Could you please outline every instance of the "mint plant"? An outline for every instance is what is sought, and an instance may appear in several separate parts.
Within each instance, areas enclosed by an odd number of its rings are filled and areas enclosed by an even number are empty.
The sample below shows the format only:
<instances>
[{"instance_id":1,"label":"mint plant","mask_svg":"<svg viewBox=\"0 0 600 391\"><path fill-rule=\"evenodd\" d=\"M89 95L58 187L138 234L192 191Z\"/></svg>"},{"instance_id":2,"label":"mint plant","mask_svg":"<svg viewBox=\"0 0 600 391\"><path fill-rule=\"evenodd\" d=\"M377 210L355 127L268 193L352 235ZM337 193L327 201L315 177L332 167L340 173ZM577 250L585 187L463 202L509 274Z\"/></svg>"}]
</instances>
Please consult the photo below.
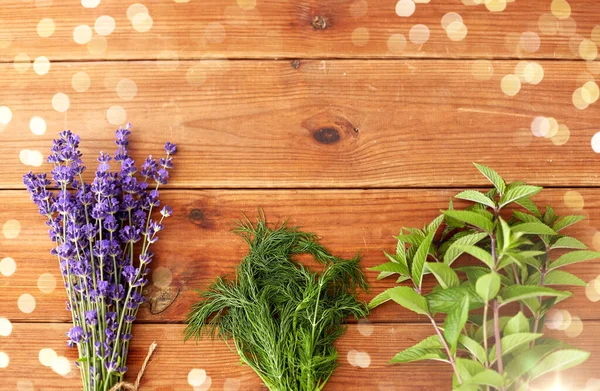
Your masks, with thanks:
<instances>
[{"instance_id":1,"label":"mint plant","mask_svg":"<svg viewBox=\"0 0 600 391\"><path fill-rule=\"evenodd\" d=\"M591 251L579 240L561 233L566 228L582 220L583 216L557 216L549 205L542 212L530 198L540 192L543 188L518 182L508 184L492 169L475 163L478 169L495 187L486 193L474 190L461 191L455 198L472 202L466 209L454 209L451 201L448 209L422 229L404 228L399 234L395 254L385 254L389 261L370 270L380 271L379 279L395 275L399 286L388 289L374 298L368 306L374 308L390 300L428 319L436 333L417 344L396 354L390 363L404 363L422 360L437 360L449 363L453 370L452 389L464 391L497 389L516 391L527 390L530 382L548 373L565 369L581 364L590 354L543 335L544 317L555 304L570 297L572 293L556 288L567 285L586 286L585 281L561 269L570 264L600 258L600 253ZM435 287L425 292L422 281L428 275L435 279ZM476 259L468 263L458 261L463 253Z\"/></svg>"}]
</instances>

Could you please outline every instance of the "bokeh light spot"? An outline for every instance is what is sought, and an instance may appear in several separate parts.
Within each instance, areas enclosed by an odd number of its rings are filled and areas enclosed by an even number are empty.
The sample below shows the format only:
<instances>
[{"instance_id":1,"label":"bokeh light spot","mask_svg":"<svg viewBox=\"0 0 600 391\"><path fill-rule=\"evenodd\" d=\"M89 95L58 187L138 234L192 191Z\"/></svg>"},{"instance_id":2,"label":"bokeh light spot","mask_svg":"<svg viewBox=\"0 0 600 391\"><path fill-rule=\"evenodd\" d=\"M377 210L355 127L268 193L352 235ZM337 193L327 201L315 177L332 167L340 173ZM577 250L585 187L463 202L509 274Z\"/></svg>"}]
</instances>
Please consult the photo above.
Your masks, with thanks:
<instances>
[{"instance_id":1,"label":"bokeh light spot","mask_svg":"<svg viewBox=\"0 0 600 391\"><path fill-rule=\"evenodd\" d=\"M136 13L131 20L134 29L139 32L146 32L150 30L153 24L153 19L149 14L145 13Z\"/></svg>"},{"instance_id":2,"label":"bokeh light spot","mask_svg":"<svg viewBox=\"0 0 600 391\"><path fill-rule=\"evenodd\" d=\"M26 293L21 295L18 299L18 307L21 312L26 313L30 313L34 311L36 306L36 301L34 297L30 294Z\"/></svg>"},{"instance_id":3,"label":"bokeh light spot","mask_svg":"<svg viewBox=\"0 0 600 391\"><path fill-rule=\"evenodd\" d=\"M0 350L0 368L4 368L8 367L10 360L8 355L4 352L1 352Z\"/></svg>"},{"instance_id":4,"label":"bokeh light spot","mask_svg":"<svg viewBox=\"0 0 600 391\"><path fill-rule=\"evenodd\" d=\"M70 101L68 96L65 94L61 92L59 92L54 95L52 99L52 107L58 112L63 112L67 111L70 105Z\"/></svg>"},{"instance_id":5,"label":"bokeh light spot","mask_svg":"<svg viewBox=\"0 0 600 391\"><path fill-rule=\"evenodd\" d=\"M115 29L115 20L111 16L107 15L102 15L96 19L94 26L96 33L102 36L107 36L111 34Z\"/></svg>"},{"instance_id":6,"label":"bokeh light spot","mask_svg":"<svg viewBox=\"0 0 600 391\"><path fill-rule=\"evenodd\" d=\"M492 62L488 60L484 59L479 59L481 60L476 60L472 63L471 68L471 72L474 78L481 81L489 80L493 76L494 70Z\"/></svg>"},{"instance_id":7,"label":"bokeh light spot","mask_svg":"<svg viewBox=\"0 0 600 391\"><path fill-rule=\"evenodd\" d=\"M501 88L504 94L508 96L515 96L519 92L521 87L521 83L518 77L513 74L508 74L502 78L501 83Z\"/></svg>"},{"instance_id":8,"label":"bokeh light spot","mask_svg":"<svg viewBox=\"0 0 600 391\"><path fill-rule=\"evenodd\" d=\"M453 41L460 41L464 39L467 35L468 30L466 26L462 22L457 20L449 24L446 29L446 33L449 39Z\"/></svg>"},{"instance_id":9,"label":"bokeh light spot","mask_svg":"<svg viewBox=\"0 0 600 391\"><path fill-rule=\"evenodd\" d=\"M99 5L101 0L81 0L81 3L83 7L88 8L95 8Z\"/></svg>"},{"instance_id":10,"label":"bokeh light spot","mask_svg":"<svg viewBox=\"0 0 600 391\"><path fill-rule=\"evenodd\" d=\"M40 56L35 59L33 64L33 68L35 72L39 75L44 75L48 73L50 68L50 62L47 57L43 56Z\"/></svg>"},{"instance_id":11,"label":"bokeh light spot","mask_svg":"<svg viewBox=\"0 0 600 391\"><path fill-rule=\"evenodd\" d=\"M71 371L71 364L70 360L63 356L58 356L53 362L51 367L55 372L64 377L68 375Z\"/></svg>"},{"instance_id":12,"label":"bokeh light spot","mask_svg":"<svg viewBox=\"0 0 600 391\"><path fill-rule=\"evenodd\" d=\"M52 367L52 366L54 362L57 358L57 354L53 349L49 348L44 348L40 350L38 354L38 358L41 364L47 367Z\"/></svg>"},{"instance_id":13,"label":"bokeh light spot","mask_svg":"<svg viewBox=\"0 0 600 391\"><path fill-rule=\"evenodd\" d=\"M12 333L12 324L9 319L8 319L4 317L0 317L0 336L7 337Z\"/></svg>"},{"instance_id":14,"label":"bokeh light spot","mask_svg":"<svg viewBox=\"0 0 600 391\"><path fill-rule=\"evenodd\" d=\"M148 14L148 10L143 4L137 3L133 3L135 4L130 5L127 10L126 13L127 17L131 22L135 15L140 13L144 14Z\"/></svg>"},{"instance_id":15,"label":"bokeh light spot","mask_svg":"<svg viewBox=\"0 0 600 391\"><path fill-rule=\"evenodd\" d=\"M197 387L202 385L206 380L207 376L206 371L203 369L193 368L188 374L188 384L193 387Z\"/></svg>"},{"instance_id":16,"label":"bokeh light spot","mask_svg":"<svg viewBox=\"0 0 600 391\"><path fill-rule=\"evenodd\" d=\"M571 8L568 2L564 0L553 0L551 4L551 11L554 16L559 19L565 19L569 17L571 13Z\"/></svg>"},{"instance_id":17,"label":"bokeh light spot","mask_svg":"<svg viewBox=\"0 0 600 391\"><path fill-rule=\"evenodd\" d=\"M109 122L110 123L114 125L119 125L124 123L126 119L126 112L124 108L120 106L112 106L107 110L106 115Z\"/></svg>"},{"instance_id":18,"label":"bokeh light spot","mask_svg":"<svg viewBox=\"0 0 600 391\"><path fill-rule=\"evenodd\" d=\"M55 24L53 20L49 18L45 18L41 20L40 21L37 26L37 32L40 37L45 38L49 37L54 33L55 29Z\"/></svg>"},{"instance_id":19,"label":"bokeh light spot","mask_svg":"<svg viewBox=\"0 0 600 391\"><path fill-rule=\"evenodd\" d=\"M75 91L79 92L83 92L87 91L90 86L91 82L89 75L85 72L80 71L80 72L75 73L72 78L72 86Z\"/></svg>"},{"instance_id":20,"label":"bokeh light spot","mask_svg":"<svg viewBox=\"0 0 600 391\"><path fill-rule=\"evenodd\" d=\"M361 47L366 45L369 41L370 36L369 31L367 28L363 27L359 27L359 28L354 29L352 33L352 41L355 46Z\"/></svg>"},{"instance_id":21,"label":"bokeh light spot","mask_svg":"<svg viewBox=\"0 0 600 391\"><path fill-rule=\"evenodd\" d=\"M578 191L574 190L569 190L564 193L563 199L564 205L568 208L572 210L581 210L584 208L585 202L583 197Z\"/></svg>"},{"instance_id":22,"label":"bokeh light spot","mask_svg":"<svg viewBox=\"0 0 600 391\"><path fill-rule=\"evenodd\" d=\"M91 40L93 33L91 27L87 25L78 25L73 31L73 38L76 43L82 45L87 43Z\"/></svg>"},{"instance_id":23,"label":"bokeh light spot","mask_svg":"<svg viewBox=\"0 0 600 391\"><path fill-rule=\"evenodd\" d=\"M36 135L41 135L45 134L47 128L46 123L44 119L38 116L33 116L35 117L32 117L29 124L31 132Z\"/></svg>"},{"instance_id":24,"label":"bokeh light spot","mask_svg":"<svg viewBox=\"0 0 600 391\"><path fill-rule=\"evenodd\" d=\"M430 37L430 30L426 25L422 24L418 24L411 27L409 31L409 40L413 43L419 45L426 43Z\"/></svg>"},{"instance_id":25,"label":"bokeh light spot","mask_svg":"<svg viewBox=\"0 0 600 391\"><path fill-rule=\"evenodd\" d=\"M0 124L3 125L7 125L12 119L12 111L6 106L1 106L0 109Z\"/></svg>"},{"instance_id":26,"label":"bokeh light spot","mask_svg":"<svg viewBox=\"0 0 600 391\"><path fill-rule=\"evenodd\" d=\"M39 289L42 293L48 294L52 293L55 289L57 284L56 279L53 274L49 273L44 273L39 276L37 281L37 285Z\"/></svg>"},{"instance_id":27,"label":"bokeh light spot","mask_svg":"<svg viewBox=\"0 0 600 391\"><path fill-rule=\"evenodd\" d=\"M132 100L136 95L138 91L137 84L133 80L129 79L122 79L117 83L116 88L117 95L122 99L128 101Z\"/></svg>"},{"instance_id":28,"label":"bokeh light spot","mask_svg":"<svg viewBox=\"0 0 600 391\"><path fill-rule=\"evenodd\" d=\"M575 338L579 336L583 331L583 323L579 317L573 316L572 318L571 316L571 321L568 327L564 330L566 335L571 338Z\"/></svg>"},{"instance_id":29,"label":"bokeh light spot","mask_svg":"<svg viewBox=\"0 0 600 391\"><path fill-rule=\"evenodd\" d=\"M237 0L237 5L244 10L249 11L255 9L256 5L256 0Z\"/></svg>"},{"instance_id":30,"label":"bokeh light spot","mask_svg":"<svg viewBox=\"0 0 600 391\"><path fill-rule=\"evenodd\" d=\"M396 33L398 34L394 34L388 39L387 44L389 51L393 53L401 53L405 48L407 44L407 41L404 35L400 33Z\"/></svg>"},{"instance_id":31,"label":"bokeh light spot","mask_svg":"<svg viewBox=\"0 0 600 391\"><path fill-rule=\"evenodd\" d=\"M412 0L399 0L396 4L395 11L398 16L403 17L410 17L414 12L416 7L414 1Z\"/></svg>"},{"instance_id":32,"label":"bokeh light spot","mask_svg":"<svg viewBox=\"0 0 600 391\"><path fill-rule=\"evenodd\" d=\"M6 221L3 225L3 233L6 239L13 239L17 237L20 233L21 227L21 225L19 221L15 219L11 219Z\"/></svg>"},{"instance_id":33,"label":"bokeh light spot","mask_svg":"<svg viewBox=\"0 0 600 391\"><path fill-rule=\"evenodd\" d=\"M0 274L1 274L8 277L14 274L16 270L16 263L13 258L8 257L4 257L0 262Z\"/></svg>"},{"instance_id":34,"label":"bokeh light spot","mask_svg":"<svg viewBox=\"0 0 600 391\"><path fill-rule=\"evenodd\" d=\"M360 319L357 324L357 328L359 332L362 336L370 336L373 334L374 330L374 326L372 322L367 319Z\"/></svg>"}]
</instances>

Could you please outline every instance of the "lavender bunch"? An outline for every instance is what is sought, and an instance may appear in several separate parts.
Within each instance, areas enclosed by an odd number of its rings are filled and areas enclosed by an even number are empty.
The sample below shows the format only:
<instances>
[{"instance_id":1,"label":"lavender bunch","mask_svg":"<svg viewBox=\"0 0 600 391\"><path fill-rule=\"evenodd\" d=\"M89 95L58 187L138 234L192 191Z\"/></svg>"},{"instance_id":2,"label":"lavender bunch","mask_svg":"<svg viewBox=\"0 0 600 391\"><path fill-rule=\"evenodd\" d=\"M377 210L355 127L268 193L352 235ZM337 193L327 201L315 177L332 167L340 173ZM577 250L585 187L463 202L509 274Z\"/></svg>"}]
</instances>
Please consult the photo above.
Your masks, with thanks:
<instances>
[{"instance_id":1,"label":"lavender bunch","mask_svg":"<svg viewBox=\"0 0 600 391\"><path fill-rule=\"evenodd\" d=\"M141 291L148 281L147 277L153 257L150 247L158 240L158 234L163 228L163 220L173 213L167 205L162 208L158 219L152 218L152 212L159 207L159 186L167 183L177 145L167 142L165 146L166 156L156 161L151 155L144 162L139 172L128 151L130 129L130 125L116 131L117 151L113 157L101 151L93 181L87 184L81 176L85 169L79 148L80 138L68 130L62 131L54 142L47 162L54 164L50 181L45 174L28 173L22 178L41 215L46 216L50 239L56 244L51 252L58 259L68 299L66 308L71 312L73 327L69 330L67 346L78 348L79 358L76 363L80 369L84 390L108 390L121 381L127 369L126 364L133 322L140 306L145 301ZM119 171L111 172L111 159L119 166Z\"/></svg>"}]
</instances>

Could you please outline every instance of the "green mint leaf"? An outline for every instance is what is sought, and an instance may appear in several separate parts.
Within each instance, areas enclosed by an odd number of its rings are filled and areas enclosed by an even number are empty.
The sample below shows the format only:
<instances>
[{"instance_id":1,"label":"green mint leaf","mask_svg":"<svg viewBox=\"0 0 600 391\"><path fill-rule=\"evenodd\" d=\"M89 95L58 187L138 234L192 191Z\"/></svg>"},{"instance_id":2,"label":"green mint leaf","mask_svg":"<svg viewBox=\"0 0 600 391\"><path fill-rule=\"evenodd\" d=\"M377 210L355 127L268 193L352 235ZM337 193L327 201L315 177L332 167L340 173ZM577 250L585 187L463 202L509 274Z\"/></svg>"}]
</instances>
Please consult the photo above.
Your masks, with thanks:
<instances>
[{"instance_id":1,"label":"green mint leaf","mask_svg":"<svg viewBox=\"0 0 600 391\"><path fill-rule=\"evenodd\" d=\"M471 245L459 245L458 248L464 252L478 259L491 269L495 268L494 267L494 262L493 258L491 254L485 250L479 247Z\"/></svg>"},{"instance_id":2,"label":"green mint leaf","mask_svg":"<svg viewBox=\"0 0 600 391\"><path fill-rule=\"evenodd\" d=\"M518 333L507 335L501 338L501 347L502 355L504 356L510 353L518 348L535 340L543 336L543 334L539 333ZM493 364L496 360L496 345L493 345L488 356L489 362Z\"/></svg>"},{"instance_id":3,"label":"green mint leaf","mask_svg":"<svg viewBox=\"0 0 600 391\"><path fill-rule=\"evenodd\" d=\"M527 350L518 355L513 359L509 361L505 369L505 371L508 375L509 380L507 386L509 386L528 372L540 362L547 355L557 348L558 344L543 344L538 342L534 347ZM541 342L541 338L537 340Z\"/></svg>"},{"instance_id":4,"label":"green mint leaf","mask_svg":"<svg viewBox=\"0 0 600 391\"><path fill-rule=\"evenodd\" d=\"M522 333L526 332L530 330L530 325L529 321L525 315L520 311L508 321L504 329L504 335L508 335L513 334Z\"/></svg>"},{"instance_id":5,"label":"green mint leaf","mask_svg":"<svg viewBox=\"0 0 600 391\"><path fill-rule=\"evenodd\" d=\"M521 206L533 214L540 219L542 218L542 215L537 207L533 201L528 197L524 197L515 201L515 203Z\"/></svg>"},{"instance_id":6,"label":"green mint leaf","mask_svg":"<svg viewBox=\"0 0 600 391\"><path fill-rule=\"evenodd\" d=\"M551 246L551 250L554 249L564 248L567 249L574 249L583 250L588 249L586 245L580 241L572 237L565 236L560 238Z\"/></svg>"},{"instance_id":7,"label":"green mint leaf","mask_svg":"<svg viewBox=\"0 0 600 391\"><path fill-rule=\"evenodd\" d=\"M463 334L460 334L458 340L459 344L471 353L480 363L485 364L487 361L487 356L485 350L481 344L467 336Z\"/></svg>"},{"instance_id":8,"label":"green mint leaf","mask_svg":"<svg viewBox=\"0 0 600 391\"><path fill-rule=\"evenodd\" d=\"M474 163L475 167L494 185L499 194L503 194L506 188L505 182L502 178L497 172L490 168L486 166Z\"/></svg>"},{"instance_id":9,"label":"green mint leaf","mask_svg":"<svg viewBox=\"0 0 600 391\"><path fill-rule=\"evenodd\" d=\"M488 235L483 232L479 232L466 235L461 237L455 241L449 246L444 255L444 263L451 265L458 257L464 253L464 250L459 249L461 245L474 245L480 241Z\"/></svg>"},{"instance_id":10,"label":"green mint leaf","mask_svg":"<svg viewBox=\"0 0 600 391\"><path fill-rule=\"evenodd\" d=\"M591 353L575 349L563 349L554 352L545 357L541 362L530 371L530 379L532 380L547 373L564 370L578 365L586 361L589 357Z\"/></svg>"},{"instance_id":11,"label":"green mint leaf","mask_svg":"<svg viewBox=\"0 0 600 391\"><path fill-rule=\"evenodd\" d=\"M476 291L479 296L485 301L483 302L488 302L492 299L498 294L500 287L501 283L500 278L498 274L494 272L487 274L482 276L477 279L476 286Z\"/></svg>"},{"instance_id":12,"label":"green mint leaf","mask_svg":"<svg viewBox=\"0 0 600 391\"><path fill-rule=\"evenodd\" d=\"M374 297L369 303L368 305L369 309L372 309L392 299L389 295L388 290L387 290L383 292Z\"/></svg>"},{"instance_id":13,"label":"green mint leaf","mask_svg":"<svg viewBox=\"0 0 600 391\"><path fill-rule=\"evenodd\" d=\"M413 289L409 287L403 286L399 286L386 290L387 293L392 300L403 307L408 309L418 314L423 315L428 315L428 306L427 301L424 297L420 295Z\"/></svg>"},{"instance_id":14,"label":"green mint leaf","mask_svg":"<svg viewBox=\"0 0 600 391\"><path fill-rule=\"evenodd\" d=\"M455 355L459 336L468 320L469 308L469 298L466 294L455 306L453 310L449 312L444 321L444 336L450 348L451 355Z\"/></svg>"},{"instance_id":15,"label":"green mint leaf","mask_svg":"<svg viewBox=\"0 0 600 391\"><path fill-rule=\"evenodd\" d=\"M456 198L474 202L493 208L497 207L496 206L495 202L482 193L478 191L472 190L465 190L454 196Z\"/></svg>"},{"instance_id":16,"label":"green mint leaf","mask_svg":"<svg viewBox=\"0 0 600 391\"><path fill-rule=\"evenodd\" d=\"M526 222L528 223L523 223L512 226L512 231L516 233L530 234L543 235L555 235L557 234L553 229L542 223L538 222Z\"/></svg>"},{"instance_id":17,"label":"green mint leaf","mask_svg":"<svg viewBox=\"0 0 600 391\"><path fill-rule=\"evenodd\" d=\"M585 216L575 215L570 215L559 219L553 226L553 229L557 232L582 220L585 219Z\"/></svg>"},{"instance_id":18,"label":"green mint leaf","mask_svg":"<svg viewBox=\"0 0 600 391\"><path fill-rule=\"evenodd\" d=\"M458 277L455 271L447 265L443 263L435 262L426 262L426 270L429 270L435 277L439 283L444 289L448 288L452 288L458 286L460 282Z\"/></svg>"},{"instance_id":19,"label":"green mint leaf","mask_svg":"<svg viewBox=\"0 0 600 391\"><path fill-rule=\"evenodd\" d=\"M505 288L501 294L502 300L501 305L505 305L509 303L530 298L535 298L545 296L565 298L571 296L571 292L558 291L551 288L536 286L515 285Z\"/></svg>"},{"instance_id":20,"label":"green mint leaf","mask_svg":"<svg viewBox=\"0 0 600 391\"><path fill-rule=\"evenodd\" d=\"M444 215L451 218L481 229L482 230L488 233L493 232L493 224L491 220L485 216L479 213L469 211L457 210L444 211Z\"/></svg>"},{"instance_id":21,"label":"green mint leaf","mask_svg":"<svg viewBox=\"0 0 600 391\"><path fill-rule=\"evenodd\" d=\"M412 268L411 272L414 284L420 289L421 288L425 262L429 253L432 241L435 234L435 229L431 230L419 246L413 258L411 268Z\"/></svg>"},{"instance_id":22,"label":"green mint leaf","mask_svg":"<svg viewBox=\"0 0 600 391\"><path fill-rule=\"evenodd\" d=\"M561 256L556 260L549 264L549 270L555 269L571 264L600 258L600 252L591 251L587 250L582 250L578 251L573 251L565 254Z\"/></svg>"},{"instance_id":23,"label":"green mint leaf","mask_svg":"<svg viewBox=\"0 0 600 391\"><path fill-rule=\"evenodd\" d=\"M580 286L584 287L587 286L587 283L578 277L570 273L560 270L552 270L546 274L544 281L544 285L550 285L548 286L559 285ZM534 273L528 280L528 284L535 285L539 285L541 281L541 277L539 273Z\"/></svg>"},{"instance_id":24,"label":"green mint leaf","mask_svg":"<svg viewBox=\"0 0 600 391\"><path fill-rule=\"evenodd\" d=\"M392 360L388 363L404 363L423 360L437 360L446 361L447 357L443 350L443 345L438 335L433 335L428 337L414 345L396 354Z\"/></svg>"},{"instance_id":25,"label":"green mint leaf","mask_svg":"<svg viewBox=\"0 0 600 391\"><path fill-rule=\"evenodd\" d=\"M542 190L542 187L536 186L524 185L520 185L522 186L517 186L507 189L505 193L502 196L499 202L499 205L501 208L509 204L525 197L529 197L538 193Z\"/></svg>"}]
</instances>

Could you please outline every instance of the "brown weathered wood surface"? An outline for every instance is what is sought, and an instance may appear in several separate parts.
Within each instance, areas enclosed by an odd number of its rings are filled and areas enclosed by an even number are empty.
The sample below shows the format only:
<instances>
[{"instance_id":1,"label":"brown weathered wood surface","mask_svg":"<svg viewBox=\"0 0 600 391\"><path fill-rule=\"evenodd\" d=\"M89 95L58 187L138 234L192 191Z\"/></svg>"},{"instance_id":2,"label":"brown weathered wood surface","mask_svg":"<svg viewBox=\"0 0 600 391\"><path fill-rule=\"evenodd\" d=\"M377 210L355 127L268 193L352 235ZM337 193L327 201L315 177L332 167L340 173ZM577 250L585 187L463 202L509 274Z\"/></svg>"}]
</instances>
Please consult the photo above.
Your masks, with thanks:
<instances>
[{"instance_id":1,"label":"brown weathered wood surface","mask_svg":"<svg viewBox=\"0 0 600 391\"><path fill-rule=\"evenodd\" d=\"M568 232L600 251L600 208L598 142L592 146L592 137L600 131L599 101L581 110L574 106L573 93L587 81L600 79L600 60L589 61L600 40L600 10L597 0L569 0L567 16L564 0L509 0L501 13L487 8L502 8L503 0L418 0L410 18L396 15L396 0L189 0L138 0L145 7L115 0L19 0L0 4L0 260L11 257L17 268L11 275L0 274L0 318L10 319L13 332L0 338L0 350L10 358L6 368L0 355L0 390L17 391L79 389L78 374L74 371L64 377L42 365L37 355L46 347L73 361L76 353L64 345L68 319L61 284L49 288L59 277L44 224L22 187L21 176L26 170L49 170L41 161L57 132L67 127L83 136L82 148L90 167L98 150L113 151L113 131L120 123L133 122L132 151L136 158L159 153L165 140L179 143L175 172L163 199L176 210L156 246L155 275L146 292L150 304L141 310L132 345L128 378L133 380L152 340L160 343L142 384L142 390L188 390L190 369L204 369L211 380L195 390L253 390L264 389L255 375L221 342L182 343L182 319L195 298L194 290L221 274L231 273L247 249L229 230L243 212L252 217L261 206L272 223L290 217L290 223L321 235L324 244L338 255L349 256L361 251L365 268L384 262L383 250L393 250L400 226L420 226L434 216L460 188L489 185L470 164L474 161L492 166L506 178L549 187L536 200L553 205L559 213L584 214L589 218ZM326 390L449 390L450 371L443 364L427 362L411 365L385 366L393 354L432 333L424 319L390 304L374 310L369 324L352 324L339 345L341 363ZM589 361L579 368L547 378L539 390L552 390L556 379L568 390L600 390L600 300L595 289L573 288L574 297L560 304L574 320L572 329L551 332L557 337L593 353ZM530 125L539 116L552 118L570 130L553 138L533 137ZM600 277L600 259L568 268L587 282ZM509 73L522 76L520 92L509 97L500 86ZM375 281L376 272L366 272L372 287L365 300L393 285L392 280ZM22 312L17 304L22 294L31 294L37 304L32 312ZM430 33L425 43L415 43L410 30L419 24ZM106 23L94 31L97 18L116 21L113 33ZM348 358L359 352L364 369L350 365ZM468 33L460 40L460 25L444 26L461 19ZM91 28L91 43L76 44L87 35L81 25ZM526 83L525 78L538 78L544 72L539 84ZM584 329L575 338L579 318Z\"/></svg>"},{"instance_id":2,"label":"brown weathered wood surface","mask_svg":"<svg viewBox=\"0 0 600 391\"><path fill-rule=\"evenodd\" d=\"M447 364L436 362L422 362L408 365L385 365L398 350L405 349L433 333L428 324L380 324L360 328L351 324L347 333L338 343L340 366L335 372L325 390L395 390L399 389L424 390L445 390L450 388L451 373ZM241 365L236 355L222 341L214 342L208 340L182 342L183 325L139 325L134 327L134 337L130 350L129 379L134 379L152 341L156 341L158 345L141 384L143 389L167 391L189 389L188 374L193 368L204 369L211 380L211 390L266 390L250 369ZM75 390L80 388L77 370L74 366L65 378L59 376L50 368L43 366L38 357L41 349L53 349L57 355L77 359L74 351L65 346L63 334L69 329L66 324L16 324L10 339L0 339L0 349L8 354L13 370L3 380L3 389L12 389L21 381L29 381L35 389L52 389ZM599 358L594 356L582 366L561 374L561 384L573 390L582 390L586 385L588 376L596 371L600 364ZM600 339L596 338L600 330L600 323L596 321L584 322L583 331L578 338L568 340L575 346L596 351L600 348ZM352 366L347 358L352 350L359 353L358 363L364 367ZM546 380L545 387L553 385ZM33 369L37 376L30 376Z\"/></svg>"},{"instance_id":3,"label":"brown weathered wood surface","mask_svg":"<svg viewBox=\"0 0 600 391\"><path fill-rule=\"evenodd\" d=\"M421 227L448 205L448 201L456 191L452 190L289 190L269 191L267 198L263 190L223 191L218 190L200 191L167 190L163 194L163 202L173 207L175 211L155 247L156 258L152 268L166 268L172 279L169 284L163 272L157 274L147 290L149 305L139 314L142 322L181 322L192 303L197 300L196 289L210 283L218 274L231 274L247 250L244 242L230 231L235 221L243 218L242 212L253 219L258 207L262 207L271 223L281 222L290 217L289 224L297 225L310 232L317 232L322 238L322 243L337 255L350 257L360 251L362 255L365 269L385 262L383 251L393 252L395 248L395 237L402 226ZM42 219L24 191L0 191L0 203L7 206L0 213L0 222L16 217L21 223L21 234L15 239L0 239L2 251L1 257L12 256L16 263L16 273L5 281L4 294L0 296L0 304L8 318L20 321L68 321L70 315L64 309L65 292L59 287L47 295L38 289L38 275L49 273L59 279L56 261L49 253L50 243ZM600 198L598 190L578 190L585 203L583 210L574 211L563 205L567 189L545 190L537 199L541 203L555 206L558 214L581 213L590 218L566 231L599 250L598 229L600 225ZM562 303L561 307L572 309L573 315L585 319L600 320L600 306L589 301L583 288L573 288L574 297ZM425 318L396 306L383 306L375 311L370 319L374 322L404 322L427 321ZM567 269L588 282L600 276L600 260L572 265ZM371 282L371 292L363 297L367 299L394 285L394 278L376 281L377 272L366 272ZM28 314L21 313L16 301L24 293L31 293L37 300L36 310ZM427 279L426 288L431 287L432 279Z\"/></svg>"},{"instance_id":4,"label":"brown weathered wood surface","mask_svg":"<svg viewBox=\"0 0 600 391\"><path fill-rule=\"evenodd\" d=\"M551 19L540 26L539 19L542 14L551 14L550 1L510 1L503 12L490 12L485 5L465 6L460 1L418 2L411 17L399 17L395 11L396 1L332 0L328 1L242 0L238 2L227 0L191 1L178 4L172 1L142 1L152 19L151 29L144 32L137 31L126 13L132 2L104 1L95 9L84 9L79 0L29 0L4 4L0 12L2 28L11 32L12 44L0 53L0 60L11 61L17 54L25 52L32 58L43 55L53 60L110 59L139 59L184 58L324 58L425 57L442 58L467 57L510 58L519 57L560 59L580 57L568 47L571 37L588 37L598 21L595 0L572 0L570 17L566 20ZM106 37L106 48L102 50L74 42L74 29L81 24L94 28L97 17L110 15L115 21L115 31ZM459 41L452 41L441 24L442 17L451 12L458 13L467 29L467 36ZM410 42L410 29L418 23L427 26L430 36L424 44ZM525 45L530 51L517 46L523 32L535 32L540 39L539 49ZM44 18L53 19L55 26L51 37L41 38L36 31L39 21ZM404 50L390 49L388 42L393 34L403 34L407 42ZM42 4L52 3L51 7L36 7L35 3Z\"/></svg>"},{"instance_id":5,"label":"brown weathered wood surface","mask_svg":"<svg viewBox=\"0 0 600 391\"><path fill-rule=\"evenodd\" d=\"M590 144L592 136L599 130L600 114L596 103L581 111L571 104L573 91L584 83L577 80L589 73L585 62L541 62L545 78L538 86L525 84L515 97L507 97L500 88L502 77L514 71L518 61L493 61L494 75L489 81L475 80L471 73L472 61L371 61L319 60L301 61L297 70L287 61L238 61L180 62L178 69L162 72L154 62L70 63L53 64L48 75L39 76L30 71L21 75L6 64L1 66L7 76L0 81L0 102L12 111L12 119L0 134L0 188L22 188L21 177L26 168L19 159L23 149L47 153L51 140L62 127L84 134L82 145L91 162L98 150L114 151L113 128L107 119L107 111L116 106L125 109L125 116L116 119L134 123L132 147L136 157L160 153L164 139L176 140L181 144L172 186L187 188L223 188L456 187L488 184L470 165L474 161L492 166L510 180L516 179L556 186L598 186L597 156ZM537 116L551 117L571 130L565 145L555 145L550 139L534 137L529 128ZM85 71L92 81L89 90L80 93L72 89L72 76ZM53 111L52 100L57 91L68 95L71 105L66 113ZM118 98L117 89L125 97L132 88L115 86L122 80L134 80L138 92L129 102ZM31 118L38 116L48 124L43 136L29 132ZM200 86L187 82L189 69L194 70L190 80L204 80Z\"/></svg>"}]
</instances>

